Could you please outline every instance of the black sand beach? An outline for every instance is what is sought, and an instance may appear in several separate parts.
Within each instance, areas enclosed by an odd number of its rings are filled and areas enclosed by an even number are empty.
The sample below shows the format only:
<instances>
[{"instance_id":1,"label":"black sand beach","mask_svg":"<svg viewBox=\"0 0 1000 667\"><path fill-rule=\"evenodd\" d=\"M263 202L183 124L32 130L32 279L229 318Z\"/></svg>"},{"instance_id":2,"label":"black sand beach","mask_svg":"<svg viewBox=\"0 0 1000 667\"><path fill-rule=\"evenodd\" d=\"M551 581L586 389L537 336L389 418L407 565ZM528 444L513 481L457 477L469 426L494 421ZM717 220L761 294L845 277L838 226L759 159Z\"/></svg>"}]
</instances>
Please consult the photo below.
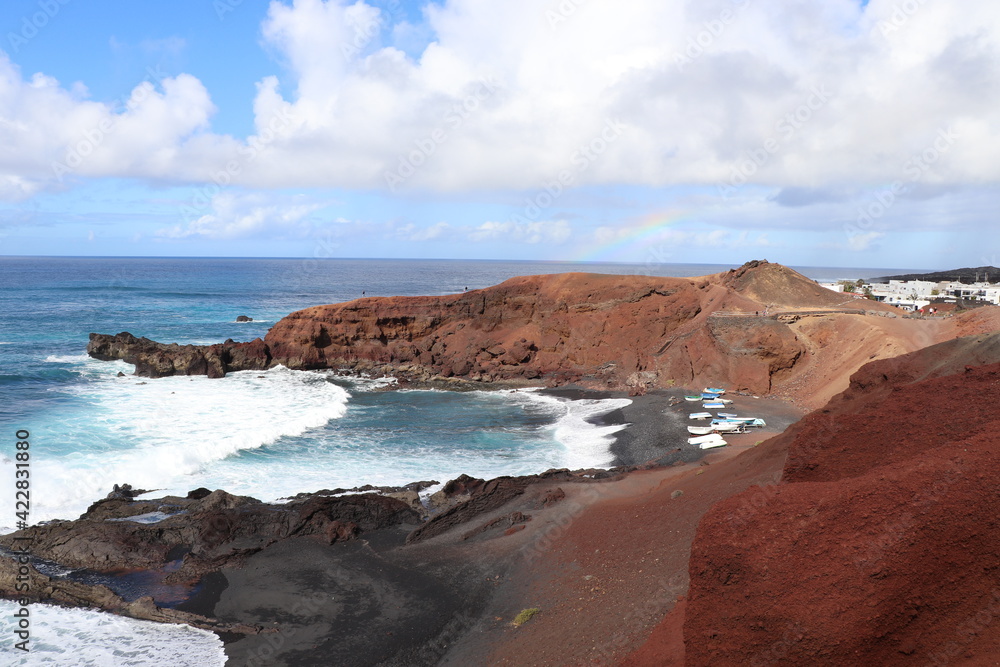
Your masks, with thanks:
<instances>
[{"instance_id":1,"label":"black sand beach","mask_svg":"<svg viewBox=\"0 0 1000 667\"><path fill-rule=\"evenodd\" d=\"M498 551L489 541L480 543L454 534L475 527L493 515L485 514L461 529L428 544L404 545L408 526L367 533L356 541L325 545L310 538L287 539L250 557L242 569L226 569L212 580L191 608L224 621L258 624L274 631L246 637L225 637L231 665L380 665L391 667L438 664L447 657L451 644L468 633L492 630L499 622L482 614L506 594L503 582L519 560L509 538ZM602 424L629 424L617 434L612 448L618 473L639 466L672 466L702 459L707 452L687 443L688 412L701 411L701 404L683 401L684 389L654 391L630 398L633 403L599 418ZM735 396L734 412L765 418L768 436L798 419L798 410L778 401ZM624 392L599 392L572 387L546 390L547 394L568 399L623 398ZM541 509L529 499L522 499L505 508ZM749 442L768 437L759 431L731 437Z\"/></svg>"},{"instance_id":2,"label":"black sand beach","mask_svg":"<svg viewBox=\"0 0 1000 667\"><path fill-rule=\"evenodd\" d=\"M687 418L690 413L704 411L701 402L686 402L683 395L695 393L685 389L657 389L638 396L629 396L624 392L594 391L571 386L543 391L549 395L572 400L589 399L630 398L631 404L598 417L593 423L608 425L627 424L626 428L617 433L610 452L614 455L612 465L618 467L632 467L651 463L664 466L697 461L707 452L687 443L687 425L707 425L708 421L694 421ZM774 399L728 394L724 397L733 401L724 412L732 412L744 416L761 417L766 423L765 436L761 436L761 431L751 429L748 433L731 435L733 443L754 442L775 432L780 432L800 418L803 411L784 402Z\"/></svg>"}]
</instances>

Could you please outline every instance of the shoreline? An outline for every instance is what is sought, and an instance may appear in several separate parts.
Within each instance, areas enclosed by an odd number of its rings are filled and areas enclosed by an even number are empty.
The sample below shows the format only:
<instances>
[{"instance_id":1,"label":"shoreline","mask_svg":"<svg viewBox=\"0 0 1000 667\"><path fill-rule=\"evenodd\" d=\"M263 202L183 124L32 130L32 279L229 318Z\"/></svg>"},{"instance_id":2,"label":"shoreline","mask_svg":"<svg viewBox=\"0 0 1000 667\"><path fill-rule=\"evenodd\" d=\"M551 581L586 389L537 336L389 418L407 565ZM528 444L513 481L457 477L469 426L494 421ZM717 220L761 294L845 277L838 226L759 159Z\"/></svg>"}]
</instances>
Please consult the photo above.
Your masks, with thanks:
<instances>
[{"instance_id":1,"label":"shoreline","mask_svg":"<svg viewBox=\"0 0 1000 667\"><path fill-rule=\"evenodd\" d=\"M638 467L663 467L698 462L714 450L703 450L687 443L687 425L706 425L687 418L690 412L702 411L700 403L686 402L682 396L695 392L686 388L655 389L639 396L630 396L624 391L593 390L574 385L544 389L540 393L569 400L628 398L632 403L587 420L597 426L626 425L623 429L614 434L609 450L613 458L607 469L624 471ZM741 415L754 416L764 419L768 425L762 429L751 429L746 433L726 436L730 446L749 444L783 431L803 416L807 410L778 398L756 398L733 394L731 409Z\"/></svg>"},{"instance_id":2,"label":"shoreline","mask_svg":"<svg viewBox=\"0 0 1000 667\"><path fill-rule=\"evenodd\" d=\"M325 544L314 537L290 536L248 554L242 565L228 564L203 576L187 599L169 608L206 617L228 626L256 627L279 634L246 634L213 628L225 645L229 665L242 664L277 643L276 653L301 657L308 664L319 664L335 655L359 661L342 664L435 664L451 652L437 647L441 643L475 642L476 633L504 634L509 605L519 597L518 573L546 555L548 537L564 518L613 498L636 503L654 481L679 480L699 467L731 459L799 418L800 410L778 400L734 396L734 407L767 419L768 428L733 437L730 447L706 451L686 443L689 406L702 407L683 401L684 389L654 390L640 396L567 386L541 390L547 395L569 400L630 398L631 404L589 419L594 426L625 425L609 446L614 464L599 476L596 469L572 473L547 471L508 480L507 484L523 482L523 492L458 520L436 537L410 544L408 537L416 526L404 524L363 532L359 538ZM523 513L527 524L496 523ZM299 617L304 598L311 604L309 617ZM329 597L315 597L318 591L329 593Z\"/></svg>"}]
</instances>

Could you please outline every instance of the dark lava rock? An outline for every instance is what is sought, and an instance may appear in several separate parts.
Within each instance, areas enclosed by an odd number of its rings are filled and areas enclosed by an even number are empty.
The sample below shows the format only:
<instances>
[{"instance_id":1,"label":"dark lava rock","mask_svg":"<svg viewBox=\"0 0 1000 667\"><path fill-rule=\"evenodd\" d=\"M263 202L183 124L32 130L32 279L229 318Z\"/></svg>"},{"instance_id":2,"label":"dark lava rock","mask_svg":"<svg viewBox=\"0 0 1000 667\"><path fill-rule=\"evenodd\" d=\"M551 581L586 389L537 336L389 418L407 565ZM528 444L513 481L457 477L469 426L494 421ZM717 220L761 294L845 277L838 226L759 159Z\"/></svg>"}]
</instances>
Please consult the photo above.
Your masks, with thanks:
<instances>
[{"instance_id":1,"label":"dark lava rock","mask_svg":"<svg viewBox=\"0 0 1000 667\"><path fill-rule=\"evenodd\" d=\"M187 499L198 500L202 499L211 494L211 490L204 487L199 487L199 488L189 491L186 497Z\"/></svg>"},{"instance_id":2,"label":"dark lava rock","mask_svg":"<svg viewBox=\"0 0 1000 667\"><path fill-rule=\"evenodd\" d=\"M126 483L121 485L115 484L112 491L106 496L106 500L131 500L138 496L150 492L147 490L135 489L129 484Z\"/></svg>"},{"instance_id":3,"label":"dark lava rock","mask_svg":"<svg viewBox=\"0 0 1000 667\"><path fill-rule=\"evenodd\" d=\"M126 331L115 335L91 333L87 351L90 356L103 361L122 360L135 365L135 375L154 378L176 375L205 375L216 378L225 376L228 372L242 370L265 370L271 365L271 357L263 340L259 339L245 343L237 343L230 340L221 344L206 346L167 344L159 343L146 338L137 338Z\"/></svg>"},{"instance_id":4,"label":"dark lava rock","mask_svg":"<svg viewBox=\"0 0 1000 667\"><path fill-rule=\"evenodd\" d=\"M245 315L241 315L236 318L236 322L252 322L253 320L254 319Z\"/></svg>"}]
</instances>

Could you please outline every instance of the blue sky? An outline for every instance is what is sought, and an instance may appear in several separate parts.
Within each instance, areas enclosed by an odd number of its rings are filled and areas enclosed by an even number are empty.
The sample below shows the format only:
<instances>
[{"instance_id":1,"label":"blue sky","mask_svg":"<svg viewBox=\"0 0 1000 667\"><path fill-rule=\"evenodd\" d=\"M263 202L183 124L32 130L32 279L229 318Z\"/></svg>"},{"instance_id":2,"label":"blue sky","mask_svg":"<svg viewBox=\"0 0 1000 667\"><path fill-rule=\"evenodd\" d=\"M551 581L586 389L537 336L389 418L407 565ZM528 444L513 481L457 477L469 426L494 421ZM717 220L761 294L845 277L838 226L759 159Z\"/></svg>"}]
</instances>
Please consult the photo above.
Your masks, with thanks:
<instances>
[{"instance_id":1,"label":"blue sky","mask_svg":"<svg viewBox=\"0 0 1000 667\"><path fill-rule=\"evenodd\" d=\"M472 258L737 263L759 256L793 265L924 267L1000 264L992 233L1000 167L999 11L985 0L952 5L916 1L638 0L625 4L572 0L324 2L320 0L189 0L161 3L8 0L0 24L0 254Z\"/></svg>"}]
</instances>

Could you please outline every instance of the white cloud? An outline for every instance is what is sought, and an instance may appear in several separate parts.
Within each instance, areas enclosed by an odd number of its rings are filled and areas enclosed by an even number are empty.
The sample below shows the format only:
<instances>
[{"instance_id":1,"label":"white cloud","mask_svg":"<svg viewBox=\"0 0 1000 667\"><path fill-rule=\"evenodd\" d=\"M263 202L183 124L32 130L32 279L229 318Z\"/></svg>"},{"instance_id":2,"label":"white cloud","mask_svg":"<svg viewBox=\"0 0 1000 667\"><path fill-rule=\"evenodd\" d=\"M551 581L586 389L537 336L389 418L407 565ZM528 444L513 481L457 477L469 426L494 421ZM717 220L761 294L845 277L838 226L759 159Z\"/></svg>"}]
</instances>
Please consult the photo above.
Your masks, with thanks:
<instances>
[{"instance_id":1,"label":"white cloud","mask_svg":"<svg viewBox=\"0 0 1000 667\"><path fill-rule=\"evenodd\" d=\"M877 241L885 237L885 234L880 232L867 232L848 236L848 249L857 252L870 250Z\"/></svg>"},{"instance_id":2,"label":"white cloud","mask_svg":"<svg viewBox=\"0 0 1000 667\"><path fill-rule=\"evenodd\" d=\"M746 4L725 1L637 0L627 3L584 3L556 24L545 14L561 5L530 0L455 0L426 6L427 27L435 37L416 60L379 40L415 29L363 2L298 0L271 3L261 29L266 44L288 68L293 90L280 91L275 76L261 79L253 106L257 135L241 140L210 132L213 103L201 82L188 74L136 86L137 104L120 109L88 100L80 86L65 88L42 75L27 79L0 54L0 197L15 201L74 177L117 176L204 183L235 158L241 167L232 182L249 187L386 187L386 175L411 167L401 186L420 190L537 189L569 169L575 186L593 184L761 184L787 187L860 186L906 178L906 161L932 148L940 130L952 127L959 138L921 177L927 184L994 183L1000 180L1000 126L993 120L1000 103L1000 14L991 0L956 3L910 3L917 9L901 14L897 0L872 0L863 10L856 0L763 0ZM600 141L607 122L616 119L625 128L613 142ZM252 147L268 144L268 160L244 159ZM73 160L70 173L53 174L53 164Z\"/></svg>"},{"instance_id":3,"label":"white cloud","mask_svg":"<svg viewBox=\"0 0 1000 667\"><path fill-rule=\"evenodd\" d=\"M565 243L571 237L572 229L569 223L564 220L551 221L519 222L510 221L500 222L487 221L468 231L468 239L475 242L486 242L495 241L534 244L544 243L558 245Z\"/></svg>"},{"instance_id":4,"label":"white cloud","mask_svg":"<svg viewBox=\"0 0 1000 667\"><path fill-rule=\"evenodd\" d=\"M237 193L225 191L211 198L211 211L183 224L158 230L156 234L159 238L176 239L195 237L229 240L259 236L266 232L271 235L281 233L304 236L310 233L307 217L327 204L305 201L300 197L279 197L258 193Z\"/></svg>"}]
</instances>

